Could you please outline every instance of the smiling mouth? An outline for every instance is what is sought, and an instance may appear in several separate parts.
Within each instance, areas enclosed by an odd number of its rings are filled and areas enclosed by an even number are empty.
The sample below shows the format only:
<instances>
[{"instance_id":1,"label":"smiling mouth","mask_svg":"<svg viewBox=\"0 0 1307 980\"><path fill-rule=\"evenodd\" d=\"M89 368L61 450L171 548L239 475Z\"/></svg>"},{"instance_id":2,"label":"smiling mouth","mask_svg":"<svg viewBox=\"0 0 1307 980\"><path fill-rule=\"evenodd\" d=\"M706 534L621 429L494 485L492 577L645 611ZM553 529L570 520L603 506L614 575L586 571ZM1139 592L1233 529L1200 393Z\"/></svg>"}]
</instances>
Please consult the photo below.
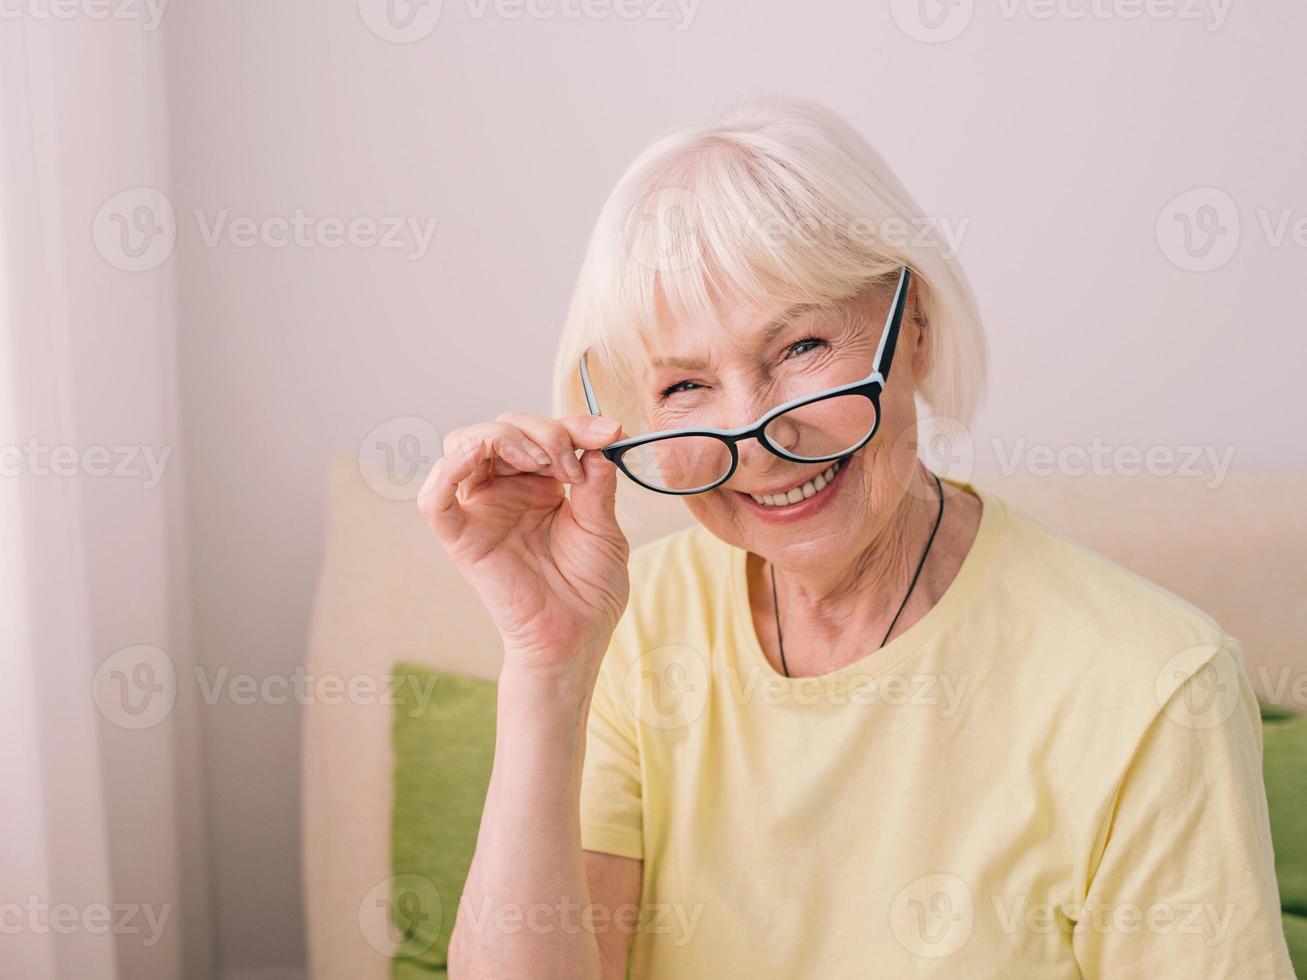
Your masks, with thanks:
<instances>
[{"instance_id":1,"label":"smiling mouth","mask_svg":"<svg viewBox=\"0 0 1307 980\"><path fill-rule=\"evenodd\" d=\"M847 457L836 461L815 477L785 492L769 494L748 494L754 501L765 507L780 507L787 506L812 497L822 492L833 480L835 476L845 464Z\"/></svg>"}]
</instances>

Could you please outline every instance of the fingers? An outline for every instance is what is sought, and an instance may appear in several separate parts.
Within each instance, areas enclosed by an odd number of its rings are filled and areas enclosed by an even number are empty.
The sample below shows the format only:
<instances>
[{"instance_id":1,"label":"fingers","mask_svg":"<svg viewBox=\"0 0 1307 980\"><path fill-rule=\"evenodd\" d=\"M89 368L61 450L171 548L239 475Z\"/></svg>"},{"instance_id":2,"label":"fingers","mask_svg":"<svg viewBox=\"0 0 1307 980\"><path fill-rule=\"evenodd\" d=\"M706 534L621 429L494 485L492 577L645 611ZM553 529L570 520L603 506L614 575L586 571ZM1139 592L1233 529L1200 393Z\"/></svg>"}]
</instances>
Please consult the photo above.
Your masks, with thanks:
<instances>
[{"instance_id":1,"label":"fingers","mask_svg":"<svg viewBox=\"0 0 1307 980\"><path fill-rule=\"evenodd\" d=\"M499 421L515 426L546 451L555 460L560 461L567 476L565 482L580 483L585 480L585 471L575 454L579 450L595 450L607 445L619 438L621 428L618 420L589 415L577 415L556 419L507 411L499 416Z\"/></svg>"},{"instance_id":2,"label":"fingers","mask_svg":"<svg viewBox=\"0 0 1307 980\"><path fill-rule=\"evenodd\" d=\"M445 454L460 454L469 443L483 446L483 458L490 462L490 475L506 476L527 473L553 476L566 482L567 474L563 463L518 427L503 421L476 424L452 431L444 441Z\"/></svg>"},{"instance_id":3,"label":"fingers","mask_svg":"<svg viewBox=\"0 0 1307 980\"><path fill-rule=\"evenodd\" d=\"M591 450L583 453L580 461L585 469L585 479L572 487L569 498L576 522L592 533L608 535L621 534L615 513L615 502L617 482L617 468L606 460L601 453Z\"/></svg>"},{"instance_id":4,"label":"fingers","mask_svg":"<svg viewBox=\"0 0 1307 980\"><path fill-rule=\"evenodd\" d=\"M575 454L579 450L594 450L615 441L621 434L619 422L585 414L558 419L508 412L494 422L481 423L452 431L444 440L443 454L431 471L419 496L418 504L429 524L442 536L456 534L465 520L458 493L493 477L529 474L552 477L562 483L583 484L591 472L615 479L615 469L597 453L587 452L593 459L587 467ZM593 521L603 520L605 484L602 480L591 512Z\"/></svg>"},{"instance_id":5,"label":"fingers","mask_svg":"<svg viewBox=\"0 0 1307 980\"><path fill-rule=\"evenodd\" d=\"M470 440L459 450L442 455L430 472L418 497L418 506L429 524L442 538L457 534L462 528L464 515L457 496L460 485L477 471L483 461L483 444Z\"/></svg>"},{"instance_id":6,"label":"fingers","mask_svg":"<svg viewBox=\"0 0 1307 980\"><path fill-rule=\"evenodd\" d=\"M556 465L545 452L514 427L499 423L487 423L454 430L445 438L443 454L432 469L418 497L418 505L430 525L443 538L454 536L463 528L464 514L459 493L473 488L495 475L505 476L545 471Z\"/></svg>"}]
</instances>

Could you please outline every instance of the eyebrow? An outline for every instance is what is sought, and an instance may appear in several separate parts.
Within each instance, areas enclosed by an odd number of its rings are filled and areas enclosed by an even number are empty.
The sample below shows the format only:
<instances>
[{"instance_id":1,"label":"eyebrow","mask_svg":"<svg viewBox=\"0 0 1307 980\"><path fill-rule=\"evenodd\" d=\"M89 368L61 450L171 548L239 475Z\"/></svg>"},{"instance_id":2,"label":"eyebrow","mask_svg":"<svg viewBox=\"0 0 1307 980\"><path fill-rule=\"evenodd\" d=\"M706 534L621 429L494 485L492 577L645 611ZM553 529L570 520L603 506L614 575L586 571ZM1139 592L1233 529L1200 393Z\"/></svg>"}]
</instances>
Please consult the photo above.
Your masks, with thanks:
<instances>
[{"instance_id":1,"label":"eyebrow","mask_svg":"<svg viewBox=\"0 0 1307 980\"><path fill-rule=\"evenodd\" d=\"M767 347L777 335L789 327L795 320L812 311L825 308L825 304L817 302L806 302L792 306L766 325L761 331L759 347ZM656 369L671 367L683 370L702 370L707 364L702 358L669 356L652 359L651 364Z\"/></svg>"}]
</instances>

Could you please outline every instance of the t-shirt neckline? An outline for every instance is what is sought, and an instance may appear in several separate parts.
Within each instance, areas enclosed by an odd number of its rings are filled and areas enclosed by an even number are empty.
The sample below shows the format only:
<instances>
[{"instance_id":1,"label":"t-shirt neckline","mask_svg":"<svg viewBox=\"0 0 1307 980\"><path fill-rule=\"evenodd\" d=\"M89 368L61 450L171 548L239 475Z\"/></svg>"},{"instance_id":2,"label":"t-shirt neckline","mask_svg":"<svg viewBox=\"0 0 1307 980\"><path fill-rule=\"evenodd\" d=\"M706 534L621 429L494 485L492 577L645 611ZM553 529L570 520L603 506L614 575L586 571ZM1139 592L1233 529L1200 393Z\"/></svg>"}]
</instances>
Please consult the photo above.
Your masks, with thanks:
<instances>
[{"instance_id":1,"label":"t-shirt neckline","mask_svg":"<svg viewBox=\"0 0 1307 980\"><path fill-rule=\"evenodd\" d=\"M834 671L819 675L789 677L779 672L765 656L755 629L750 608L747 574L748 550L730 546L730 601L743 643L730 645L735 650L742 646L746 666L763 671L768 683L802 687L817 685L836 687L881 676L898 666L931 639L944 631L970 599L985 575L1009 514L1002 500L969 484L945 479L953 487L976 495L982 502L981 516L975 537L954 578L938 601L923 617L881 647ZM732 658L741 655L732 651Z\"/></svg>"}]
</instances>

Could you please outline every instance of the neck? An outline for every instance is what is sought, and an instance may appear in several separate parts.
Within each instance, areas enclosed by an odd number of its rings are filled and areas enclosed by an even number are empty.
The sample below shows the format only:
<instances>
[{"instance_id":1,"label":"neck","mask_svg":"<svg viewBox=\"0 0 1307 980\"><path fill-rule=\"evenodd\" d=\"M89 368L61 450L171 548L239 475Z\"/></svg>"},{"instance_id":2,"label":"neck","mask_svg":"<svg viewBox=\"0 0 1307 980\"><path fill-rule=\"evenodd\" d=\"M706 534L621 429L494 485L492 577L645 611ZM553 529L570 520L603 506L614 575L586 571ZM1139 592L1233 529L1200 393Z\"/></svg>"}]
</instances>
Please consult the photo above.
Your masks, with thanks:
<instances>
[{"instance_id":1,"label":"neck","mask_svg":"<svg viewBox=\"0 0 1307 980\"><path fill-rule=\"evenodd\" d=\"M939 496L933 477L919 465L914 471L912 484L872 540L840 568L794 569L776 568L776 585L787 664L791 676L805 676L831 672L873 651L902 607L902 613L894 627L894 636L903 631L937 600L948 582L939 585L939 577L927 575L925 567L905 606L904 601L939 515ZM754 605L759 635L768 637L769 652L779 667L779 655L769 577L762 607ZM934 564L939 540L932 545L929 564Z\"/></svg>"}]
</instances>

